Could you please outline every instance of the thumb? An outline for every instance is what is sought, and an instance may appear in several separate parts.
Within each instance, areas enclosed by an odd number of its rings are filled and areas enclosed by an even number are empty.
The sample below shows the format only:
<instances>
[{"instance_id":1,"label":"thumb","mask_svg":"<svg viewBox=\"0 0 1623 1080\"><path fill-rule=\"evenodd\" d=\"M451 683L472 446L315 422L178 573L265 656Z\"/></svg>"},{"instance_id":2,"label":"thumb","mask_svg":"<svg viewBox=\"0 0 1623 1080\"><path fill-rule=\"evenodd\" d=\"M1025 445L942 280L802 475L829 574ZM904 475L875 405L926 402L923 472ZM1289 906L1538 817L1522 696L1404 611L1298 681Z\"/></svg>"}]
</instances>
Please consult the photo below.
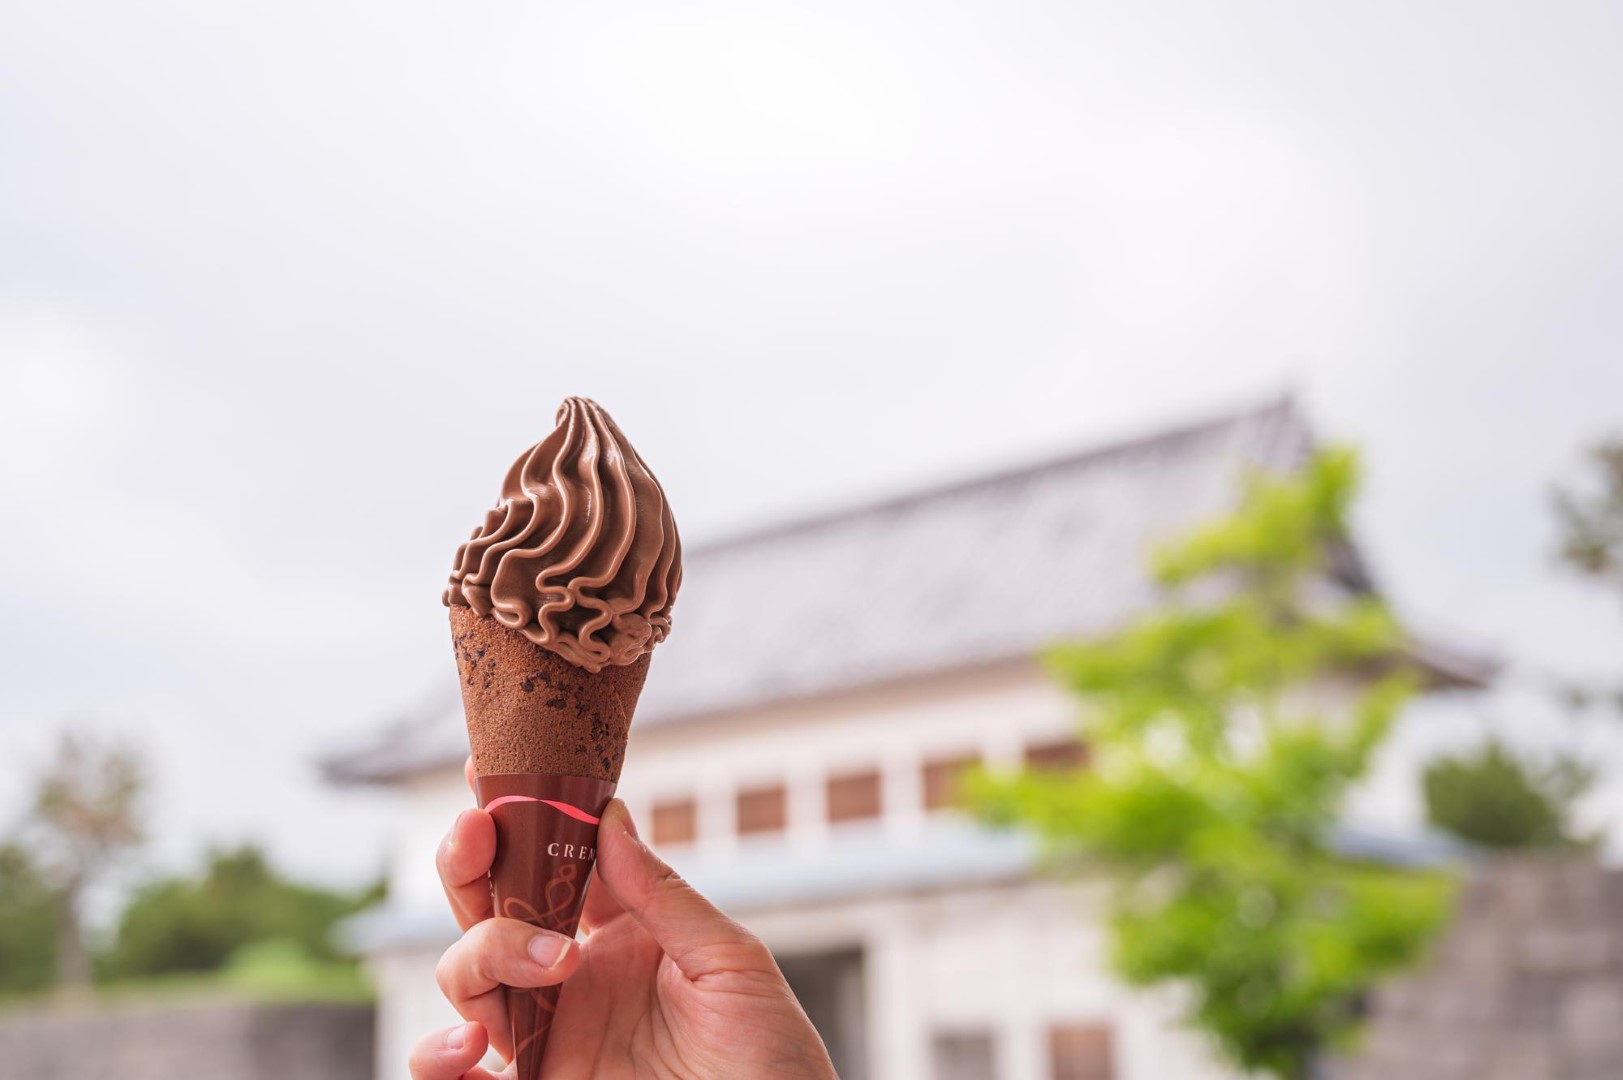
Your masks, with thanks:
<instances>
[{"instance_id":1,"label":"thumb","mask_svg":"<svg viewBox=\"0 0 1623 1080\"><path fill-rule=\"evenodd\" d=\"M642 926L690 981L722 971L774 970L774 961L760 940L705 899L639 839L623 801L614 798L604 812L599 828L596 872L598 885L605 887L624 910Z\"/></svg>"}]
</instances>

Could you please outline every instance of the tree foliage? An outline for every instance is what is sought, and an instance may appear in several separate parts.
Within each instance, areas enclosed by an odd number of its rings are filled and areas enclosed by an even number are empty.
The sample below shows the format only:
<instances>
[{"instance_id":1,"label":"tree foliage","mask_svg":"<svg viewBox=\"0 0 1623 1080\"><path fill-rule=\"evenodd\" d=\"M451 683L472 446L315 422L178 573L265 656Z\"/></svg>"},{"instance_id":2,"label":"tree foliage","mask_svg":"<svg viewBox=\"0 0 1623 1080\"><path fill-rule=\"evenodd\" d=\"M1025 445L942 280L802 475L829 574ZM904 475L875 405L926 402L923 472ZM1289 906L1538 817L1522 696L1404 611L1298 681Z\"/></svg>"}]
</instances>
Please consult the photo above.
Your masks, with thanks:
<instances>
[{"instance_id":1,"label":"tree foliage","mask_svg":"<svg viewBox=\"0 0 1623 1080\"><path fill-rule=\"evenodd\" d=\"M131 747L69 731L37 778L32 807L16 833L0 846L0 994L27 994L55 986L77 992L87 989L93 975L103 982L192 973L224 973L233 984L256 992L271 989L282 995L362 987L351 960L340 955L331 937L336 921L380 899L382 884L351 895L294 882L278 875L254 845L213 851L202 876L172 877L144 886L127 899L113 941L93 957L80 917L85 893L142 839L140 804L146 786L141 762Z\"/></svg>"},{"instance_id":2,"label":"tree foliage","mask_svg":"<svg viewBox=\"0 0 1623 1080\"><path fill-rule=\"evenodd\" d=\"M85 893L143 839L139 808L144 791L144 771L139 757L131 747L70 729L62 734L53 757L39 777L32 812L22 835L47 881L55 903L57 984L65 990L81 990L89 986L92 972L91 955L81 918Z\"/></svg>"},{"instance_id":3,"label":"tree foliage","mask_svg":"<svg viewBox=\"0 0 1623 1080\"><path fill-rule=\"evenodd\" d=\"M1399 661L1401 633L1388 612L1372 597L1326 587L1328 567L1346 538L1346 514L1357 487L1357 461L1349 451L1326 451L1295 477L1252 477L1237 511L1155 554L1153 572L1168 591L1167 605L1106 639L1060 645L1047 656L1052 672L1081 699L1094 765L1072 775L982 776L976 788L980 808L993 821L1035 828L1059 855L1076 854L1110 870L1117 884L1112 919L1115 965L1132 984L1177 981L1194 991L1190 1018L1245 1068L1302 1078L1321 1049L1355 1030L1359 998L1378 978L1412 961L1445 917L1450 889L1445 878L1344 859L1332 847L1332 827L1347 788L1364 774L1413 682ZM1317 704L1327 680L1354 672L1363 688L1348 705Z\"/></svg>"},{"instance_id":4,"label":"tree foliage","mask_svg":"<svg viewBox=\"0 0 1623 1080\"><path fill-rule=\"evenodd\" d=\"M1428 765L1424 775L1424 789L1429 819L1433 824L1470 843L1492 849L1583 846L1589 841L1573 834L1570 818L1572 802L1592 785L1595 771L1572 758L1561 757L1542 765L1527 762L1498 740L1491 740L1473 753L1440 759Z\"/></svg>"},{"instance_id":5,"label":"tree foliage","mask_svg":"<svg viewBox=\"0 0 1623 1080\"><path fill-rule=\"evenodd\" d=\"M1593 472L1588 490L1562 487L1555 491L1554 504L1561 531L1560 556L1571 568L1596 579L1623 589L1623 437L1598 443L1590 449L1587 457Z\"/></svg>"},{"instance_id":6,"label":"tree foliage","mask_svg":"<svg viewBox=\"0 0 1623 1080\"><path fill-rule=\"evenodd\" d=\"M1567 567L1597 583L1623 593L1623 436L1594 444L1586 455L1589 472L1578 485L1556 487L1553 500L1560 536L1558 555ZM1623 715L1623 685L1598 681L1568 681L1558 689L1567 706L1577 713L1599 703Z\"/></svg>"},{"instance_id":7,"label":"tree foliage","mask_svg":"<svg viewBox=\"0 0 1623 1080\"><path fill-rule=\"evenodd\" d=\"M113 979L185 972L218 971L246 948L276 942L280 948L292 948L311 960L331 962L340 958L331 937L335 922L378 899L379 888L358 895L338 893L290 881L275 873L258 848L248 845L212 853L205 873L199 878L178 877L156 882L136 892L124 910L113 946L103 958L104 975Z\"/></svg>"},{"instance_id":8,"label":"tree foliage","mask_svg":"<svg viewBox=\"0 0 1623 1080\"><path fill-rule=\"evenodd\" d=\"M56 980L57 899L44 873L26 847L17 843L0 844L0 993L5 995L37 992L48 988Z\"/></svg>"}]
</instances>

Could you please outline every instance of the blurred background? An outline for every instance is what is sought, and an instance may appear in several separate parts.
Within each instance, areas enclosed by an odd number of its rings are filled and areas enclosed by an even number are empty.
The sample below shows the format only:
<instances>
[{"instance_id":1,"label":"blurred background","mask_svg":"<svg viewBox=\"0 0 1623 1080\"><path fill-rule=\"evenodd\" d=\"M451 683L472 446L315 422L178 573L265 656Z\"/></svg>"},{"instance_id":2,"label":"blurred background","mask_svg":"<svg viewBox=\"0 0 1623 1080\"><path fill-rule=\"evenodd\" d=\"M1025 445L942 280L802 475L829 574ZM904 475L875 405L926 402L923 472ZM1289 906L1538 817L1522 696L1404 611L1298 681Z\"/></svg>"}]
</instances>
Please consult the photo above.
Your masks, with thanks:
<instances>
[{"instance_id":1,"label":"blurred background","mask_svg":"<svg viewBox=\"0 0 1623 1080\"><path fill-rule=\"evenodd\" d=\"M1323 575L1345 596L1385 601L1418 681L1339 817L1338 857L1447 873L1462 891L1416 967L1338 989L1373 1021L1358 1044L1313 1036L1310 1066L1453 1075L1417 1048L1471 1040L1381 1027L1381 993L1463 950L1459 935L1548 946L1494 956L1495 985L1539 987L1525 1016L1478 1010L1517 1077L1613 1075L1623 1057L1623 887L1609 868L1623 851L1623 361L1623 144L1623 16L1614 5L1175 3L536 5L82 3L0 3L0 634L0 910L0 1047L44 1076L89 1074L74 1025L95 1014L112 1063L152 1007L192 1016L217 1076L255 1076L279 1038L307 1048L306 1076L404 1075L404 1049L441 1016L430 971L450 932L434 905L431 853L459 803L460 724L440 593L454 552L568 393L602 401L657 471L676 509L693 567L645 698L622 789L685 870L769 939L840 1060L843 1077L1123 1080L1296 1070L1239 1053L1231 1032L1189 1022L1187 977L1127 989L1104 872L1056 873L1017 814L990 833L944 794L948 767L1084 767L1074 684L1037 662L1056 641L1104 639L1171 607L1146 568L1157 547L1244 510L1246 475L1298 476L1324 445L1356 448L1363 477ZM941 957L1002 920L1023 923L1009 972L964 971ZM830 837L874 834L894 846L889 880L828 850ZM761 869L794 852L810 877L768 896ZM995 1011L952 995L958 982L1011 987ZM715 763L718 796L699 796L698 758ZM788 746L808 749L793 776L771 771Z\"/></svg>"}]
</instances>

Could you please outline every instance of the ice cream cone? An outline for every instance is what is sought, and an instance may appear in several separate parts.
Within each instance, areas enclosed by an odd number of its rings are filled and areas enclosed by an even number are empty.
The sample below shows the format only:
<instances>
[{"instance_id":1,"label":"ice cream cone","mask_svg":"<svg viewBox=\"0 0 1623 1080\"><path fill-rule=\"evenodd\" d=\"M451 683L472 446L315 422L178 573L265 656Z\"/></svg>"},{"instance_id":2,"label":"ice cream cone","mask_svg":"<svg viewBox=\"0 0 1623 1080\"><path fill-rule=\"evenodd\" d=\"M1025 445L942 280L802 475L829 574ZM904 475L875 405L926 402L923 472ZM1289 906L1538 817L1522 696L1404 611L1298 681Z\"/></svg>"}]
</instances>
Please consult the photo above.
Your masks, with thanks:
<instances>
[{"instance_id":1,"label":"ice cream cone","mask_svg":"<svg viewBox=\"0 0 1623 1080\"><path fill-rule=\"evenodd\" d=\"M560 406L555 430L514 462L503 483L502 498L458 551L446 593L479 798L496 822L497 846L491 873L496 913L568 935L575 933L595 856L597 824L620 776L629 729L653 649L669 632L671 608L681 581L680 541L661 486L606 412L586 398L569 398ZM508 1002L517 1058L517 1080L538 1080L560 993L553 989L508 988Z\"/></svg>"}]
</instances>

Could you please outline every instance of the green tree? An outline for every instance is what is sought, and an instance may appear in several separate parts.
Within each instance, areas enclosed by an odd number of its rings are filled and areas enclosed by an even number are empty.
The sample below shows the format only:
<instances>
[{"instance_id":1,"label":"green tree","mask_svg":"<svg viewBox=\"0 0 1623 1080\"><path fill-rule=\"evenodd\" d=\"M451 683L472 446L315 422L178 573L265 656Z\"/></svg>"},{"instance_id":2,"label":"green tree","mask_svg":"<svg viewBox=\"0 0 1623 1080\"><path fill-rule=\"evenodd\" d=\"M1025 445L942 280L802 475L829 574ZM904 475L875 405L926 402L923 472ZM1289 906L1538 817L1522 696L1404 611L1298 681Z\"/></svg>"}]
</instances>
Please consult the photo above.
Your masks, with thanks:
<instances>
[{"instance_id":1,"label":"green tree","mask_svg":"<svg viewBox=\"0 0 1623 1080\"><path fill-rule=\"evenodd\" d=\"M36 856L55 900L57 985L68 993L89 988L92 973L91 955L82 921L82 906L87 891L142 840L139 811L145 783L139 758L129 746L100 740L82 732L67 731L60 737L55 754L40 777L30 817L22 832L22 841Z\"/></svg>"},{"instance_id":2,"label":"green tree","mask_svg":"<svg viewBox=\"0 0 1623 1080\"><path fill-rule=\"evenodd\" d=\"M56 972L56 898L43 871L24 846L14 843L0 845L0 994L33 993L52 986Z\"/></svg>"},{"instance_id":3,"label":"green tree","mask_svg":"<svg viewBox=\"0 0 1623 1080\"><path fill-rule=\"evenodd\" d=\"M1568 568L1623 596L1623 437L1597 442L1587 453L1588 474L1575 486L1557 486L1553 498L1560 536L1558 556ZM1595 703L1606 704L1623 714L1623 685L1594 682L1569 682L1562 685L1561 694L1569 708L1580 711Z\"/></svg>"},{"instance_id":4,"label":"green tree","mask_svg":"<svg viewBox=\"0 0 1623 1080\"><path fill-rule=\"evenodd\" d=\"M310 960L330 962L340 958L330 937L336 921L377 900L381 887L358 894L343 894L287 880L276 873L258 848L249 845L211 853L205 873L199 878L178 877L155 882L139 890L125 907L113 946L103 958L103 974L113 979L187 972L219 971L244 947L273 943L293 949Z\"/></svg>"},{"instance_id":5,"label":"green tree","mask_svg":"<svg viewBox=\"0 0 1623 1080\"><path fill-rule=\"evenodd\" d=\"M1594 771L1570 758L1560 757L1542 766L1528 763L1495 738L1471 754L1443 758L1428 764L1424 774L1424 791L1430 822L1471 844L1494 849L1584 846L1590 841L1573 834L1570 821L1571 805L1594 781Z\"/></svg>"},{"instance_id":6,"label":"green tree","mask_svg":"<svg viewBox=\"0 0 1623 1080\"><path fill-rule=\"evenodd\" d=\"M1058 859L1070 854L1109 871L1116 883L1112 918L1114 965L1134 985L1174 981L1193 989L1190 1021L1209 1032L1238 1065L1292 1079L1306 1076L1322 1049L1354 1031L1360 997L1382 976L1412 961L1446 916L1451 884L1441 877L1342 858L1332 847L1331 831L1346 789L1363 774L1411 688L1396 623L1373 597L1330 588L1328 568L1345 543L1347 510L1356 490L1356 459L1349 451L1321 452L1298 477L1251 477L1238 510L1157 553L1153 571L1168 591L1168 604L1109 638L1054 647L1047 658L1052 672L1081 699L1094 764L1078 773L979 777L977 803L992 821L1027 826L1046 838ZM1356 672L1365 688L1342 707L1315 704L1327 679Z\"/></svg>"},{"instance_id":7,"label":"green tree","mask_svg":"<svg viewBox=\"0 0 1623 1080\"><path fill-rule=\"evenodd\" d=\"M1593 474L1586 489L1558 487L1554 495L1554 505L1561 531L1560 556L1571 568L1623 591L1623 438L1602 441L1591 447L1587 455Z\"/></svg>"}]
</instances>

